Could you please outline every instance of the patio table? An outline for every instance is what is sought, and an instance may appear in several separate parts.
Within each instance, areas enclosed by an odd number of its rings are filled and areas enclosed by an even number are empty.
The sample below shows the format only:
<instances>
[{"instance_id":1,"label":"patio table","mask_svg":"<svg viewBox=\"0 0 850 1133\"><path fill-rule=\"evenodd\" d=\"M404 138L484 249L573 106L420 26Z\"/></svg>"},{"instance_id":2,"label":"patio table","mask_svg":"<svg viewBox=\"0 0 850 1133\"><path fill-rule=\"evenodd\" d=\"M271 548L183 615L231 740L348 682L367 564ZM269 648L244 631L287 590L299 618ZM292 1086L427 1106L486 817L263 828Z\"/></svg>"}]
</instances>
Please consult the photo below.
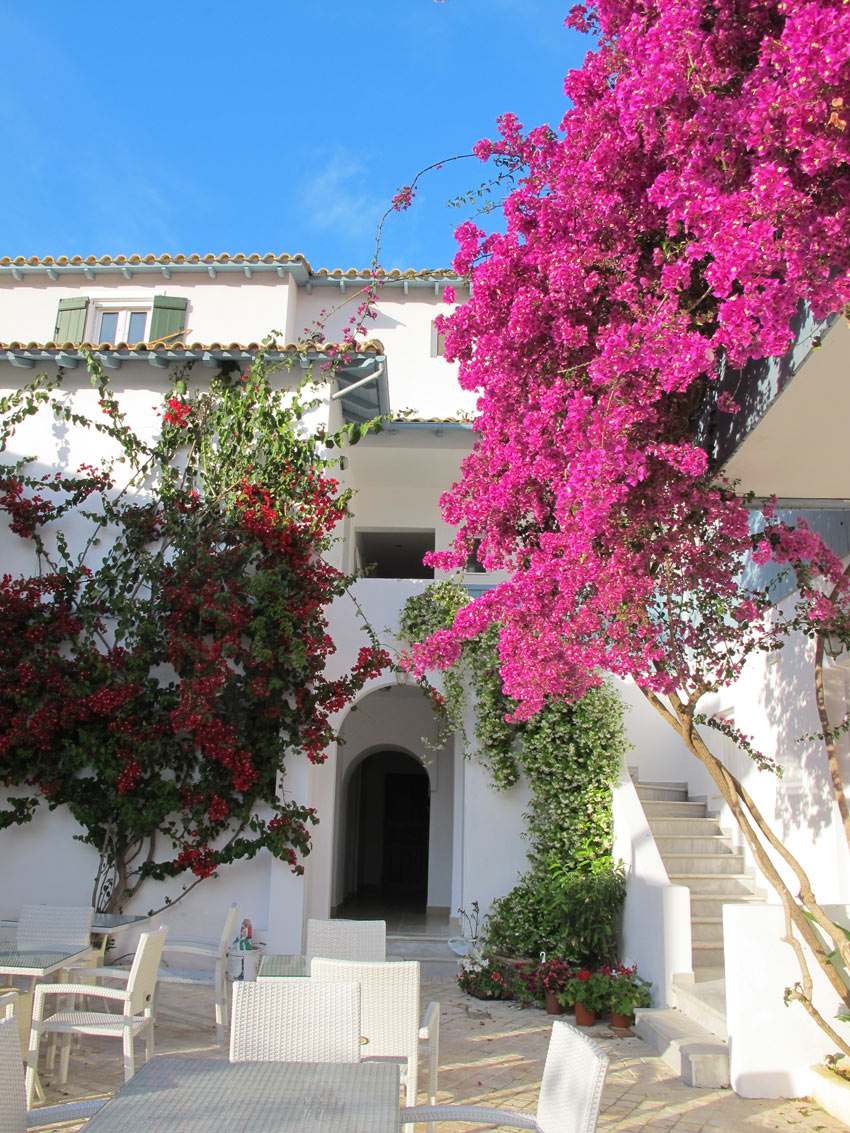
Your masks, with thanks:
<instances>
[{"instance_id":1,"label":"patio table","mask_svg":"<svg viewBox=\"0 0 850 1133\"><path fill-rule=\"evenodd\" d=\"M38 979L42 979L87 957L91 951L89 947L70 951L20 951L0 945L0 975L16 976L28 978L33 982Z\"/></svg>"},{"instance_id":2,"label":"patio table","mask_svg":"<svg viewBox=\"0 0 850 1133\"><path fill-rule=\"evenodd\" d=\"M98 934L116 935L149 919L148 915L112 914L95 912L92 919L91 932ZM16 918L5 918L0 920L0 927L16 927L18 922Z\"/></svg>"},{"instance_id":3,"label":"patio table","mask_svg":"<svg viewBox=\"0 0 850 1133\"><path fill-rule=\"evenodd\" d=\"M158 1056L149 1061L87 1124L86 1133L242 1133L397 1133L399 1120L399 1066L379 1063L230 1063L217 1059Z\"/></svg>"},{"instance_id":4,"label":"patio table","mask_svg":"<svg viewBox=\"0 0 850 1133\"><path fill-rule=\"evenodd\" d=\"M261 958L257 979L295 977L308 977L310 973L310 959L303 955L277 954L267 954ZM402 956L389 955L385 957L385 962L400 962L407 958Z\"/></svg>"}]
</instances>

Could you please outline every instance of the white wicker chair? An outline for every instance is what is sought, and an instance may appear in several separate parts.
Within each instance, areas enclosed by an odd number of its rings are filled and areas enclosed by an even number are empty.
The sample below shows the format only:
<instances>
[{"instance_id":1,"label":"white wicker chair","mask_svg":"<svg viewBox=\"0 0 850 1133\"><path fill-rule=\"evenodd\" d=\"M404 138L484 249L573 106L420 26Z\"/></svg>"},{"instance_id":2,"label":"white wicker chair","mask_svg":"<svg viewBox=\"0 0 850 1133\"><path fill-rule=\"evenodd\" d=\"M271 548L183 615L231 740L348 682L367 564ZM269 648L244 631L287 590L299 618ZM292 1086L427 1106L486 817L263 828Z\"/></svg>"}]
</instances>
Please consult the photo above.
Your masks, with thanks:
<instances>
[{"instance_id":1,"label":"white wicker chair","mask_svg":"<svg viewBox=\"0 0 850 1133\"><path fill-rule=\"evenodd\" d=\"M490 1126L504 1126L534 1130L538 1133L591 1133L596 1129L605 1078L609 1061L608 1055L595 1043L570 1024L559 1020L554 1022L542 1078L538 1106L536 1115L515 1111L460 1105L417 1106L401 1109L401 1120L406 1123L443 1121L470 1122Z\"/></svg>"},{"instance_id":2,"label":"white wicker chair","mask_svg":"<svg viewBox=\"0 0 850 1133\"><path fill-rule=\"evenodd\" d=\"M418 1060L426 1042L429 1059L427 1091L429 1103L436 1104L439 1051L439 1003L429 1003L420 1024L420 967L418 961L382 962L355 962L317 957L311 961L311 976L313 981L358 981L361 991L361 1029L366 1042L361 1051L361 1059L397 1060L404 1063L402 1074L408 1105L415 1105L418 1085Z\"/></svg>"},{"instance_id":3,"label":"white wicker chair","mask_svg":"<svg viewBox=\"0 0 850 1133\"><path fill-rule=\"evenodd\" d=\"M151 1058L154 1052L154 994L158 967L168 928L162 927L155 931L141 934L133 963L129 970L87 968L79 970L87 976L107 975L113 978L120 977L127 983L125 988L95 987L85 982L36 986L29 1049L27 1055L27 1104L31 1106L35 1087L41 1034L59 1034L67 1036L62 1047L59 1080L63 1084L67 1078L71 1036L84 1034L122 1038L123 1044L125 1081L130 1081L135 1071L133 1041L137 1034L144 1033L146 1041L146 1058ZM82 995L121 1004L122 1013L61 1010L45 1017L45 1010L49 997L56 996Z\"/></svg>"},{"instance_id":4,"label":"white wicker chair","mask_svg":"<svg viewBox=\"0 0 850 1133\"><path fill-rule=\"evenodd\" d=\"M386 957L386 922L382 920L363 921L339 919L325 920L310 918L307 923L306 952L308 963L315 957L320 957L359 961L383 961Z\"/></svg>"},{"instance_id":5,"label":"white wicker chair","mask_svg":"<svg viewBox=\"0 0 850 1133\"><path fill-rule=\"evenodd\" d=\"M90 942L91 926L94 911L91 907L36 905L21 908L16 931L16 948L22 951L75 951L88 946Z\"/></svg>"},{"instance_id":6,"label":"white wicker chair","mask_svg":"<svg viewBox=\"0 0 850 1133\"><path fill-rule=\"evenodd\" d=\"M29 1128L79 1120L89 1117L109 1099L104 1099L47 1107L32 1111L27 1111L25 1082L22 1066L22 1052L15 1019L7 1017L0 1021L0 1133L24 1133ZM9 1005L4 1001L15 996L1 996L0 1001L0 1010Z\"/></svg>"},{"instance_id":7,"label":"white wicker chair","mask_svg":"<svg viewBox=\"0 0 850 1133\"><path fill-rule=\"evenodd\" d=\"M359 1062L361 1049L360 1030L360 989L356 983L320 984L305 979L283 979L253 982L234 982L233 989L230 1046L230 1062L252 1061Z\"/></svg>"},{"instance_id":8,"label":"white wicker chair","mask_svg":"<svg viewBox=\"0 0 850 1133\"><path fill-rule=\"evenodd\" d=\"M164 947L164 953L176 953L182 956L205 958L214 963L214 968L206 970L200 967L186 968L161 965L158 974L158 984L171 982L187 985L206 986L214 988L216 1029L218 1044L223 1046L228 1018L228 1000L227 973L228 951L235 932L235 926L239 911L238 905L234 903L230 906L219 940L214 940L186 937L169 937Z\"/></svg>"}]
</instances>

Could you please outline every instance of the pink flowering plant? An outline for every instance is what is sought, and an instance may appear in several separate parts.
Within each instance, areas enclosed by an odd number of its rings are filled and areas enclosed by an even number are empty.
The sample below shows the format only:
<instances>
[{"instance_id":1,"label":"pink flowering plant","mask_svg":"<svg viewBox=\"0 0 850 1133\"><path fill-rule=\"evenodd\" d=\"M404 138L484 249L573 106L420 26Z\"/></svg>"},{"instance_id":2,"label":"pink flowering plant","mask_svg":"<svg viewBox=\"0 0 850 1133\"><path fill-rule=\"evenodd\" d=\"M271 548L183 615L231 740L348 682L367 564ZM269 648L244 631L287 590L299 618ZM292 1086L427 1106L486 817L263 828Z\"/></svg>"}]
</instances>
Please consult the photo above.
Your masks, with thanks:
<instances>
[{"instance_id":1,"label":"pink flowering plant","mask_svg":"<svg viewBox=\"0 0 850 1133\"><path fill-rule=\"evenodd\" d=\"M545 991L556 993L563 991L568 982L574 976L575 966L569 961L560 957L542 958L536 969L539 985Z\"/></svg>"},{"instance_id":2,"label":"pink flowering plant","mask_svg":"<svg viewBox=\"0 0 850 1133\"><path fill-rule=\"evenodd\" d=\"M564 83L571 102L556 131L546 125L526 131L512 114L501 117L498 137L475 146L480 159L511 163L517 183L504 202L504 230L487 233L470 221L459 227L455 269L471 281L471 298L442 319L447 358L458 362L461 385L478 394L477 445L463 465L462 478L442 499L443 515L459 529L453 549L430 557L443 570L461 567L478 539L480 561L510 577L459 611L452 626L413 648L414 671L455 665L464 643L497 624L501 675L518 720L534 714L548 698L576 699L606 671L633 678L649 702L707 768L758 866L779 897L802 977L790 994L846 1054L850 1046L812 1002L812 980L803 942L845 1005L850 995L831 955L850 965L850 943L817 902L811 881L741 783L707 746L698 725L724 729L763 769L773 766L744 736L699 710L702 697L736 681L748 659L801 632L816 639L816 675L828 629L850 644L850 588L840 560L805 523L786 524L768 504L754 520L748 505L718 475L694 428L698 409L713 400L725 417L739 412L724 383L733 369L789 351L800 304L814 321L846 314L850 291L850 138L844 109L850 87L850 7L839 0L682 1L603 0L574 8L569 23L598 37L598 45ZM834 794L850 847L850 816L820 682L817 695ZM779 606L774 598L779 581L758 586L744 568L766 564L796 586L796 599Z\"/></svg>"},{"instance_id":3,"label":"pink flowering plant","mask_svg":"<svg viewBox=\"0 0 850 1133\"><path fill-rule=\"evenodd\" d=\"M636 965L630 966L617 965L611 972L607 1006L612 1011L623 1016L631 1016L637 1008L648 1007L652 1004L651 983L638 976Z\"/></svg>"}]
</instances>

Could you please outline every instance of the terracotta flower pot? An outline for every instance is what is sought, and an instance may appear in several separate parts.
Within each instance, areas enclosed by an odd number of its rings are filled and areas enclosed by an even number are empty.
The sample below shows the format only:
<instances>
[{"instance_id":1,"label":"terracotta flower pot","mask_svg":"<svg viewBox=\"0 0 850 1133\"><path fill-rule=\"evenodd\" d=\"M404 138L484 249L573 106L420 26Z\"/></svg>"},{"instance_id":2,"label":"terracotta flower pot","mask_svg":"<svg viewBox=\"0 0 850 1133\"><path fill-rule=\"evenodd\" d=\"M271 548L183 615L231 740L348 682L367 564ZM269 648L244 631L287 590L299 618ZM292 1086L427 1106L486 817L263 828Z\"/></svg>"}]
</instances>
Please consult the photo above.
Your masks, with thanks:
<instances>
[{"instance_id":1,"label":"terracotta flower pot","mask_svg":"<svg viewBox=\"0 0 850 1133\"><path fill-rule=\"evenodd\" d=\"M634 1025L634 1014L627 1015L612 1011L611 1014L611 1026L616 1028L627 1029Z\"/></svg>"},{"instance_id":2,"label":"terracotta flower pot","mask_svg":"<svg viewBox=\"0 0 850 1133\"><path fill-rule=\"evenodd\" d=\"M548 1014L559 1015L565 1013L566 1008L558 1001L555 991L545 990L545 1007Z\"/></svg>"},{"instance_id":3,"label":"terracotta flower pot","mask_svg":"<svg viewBox=\"0 0 850 1133\"><path fill-rule=\"evenodd\" d=\"M589 1027L594 1025L596 1021L596 1014L586 1009L583 1004L576 1002L575 1009L576 1025L579 1026Z\"/></svg>"}]
</instances>

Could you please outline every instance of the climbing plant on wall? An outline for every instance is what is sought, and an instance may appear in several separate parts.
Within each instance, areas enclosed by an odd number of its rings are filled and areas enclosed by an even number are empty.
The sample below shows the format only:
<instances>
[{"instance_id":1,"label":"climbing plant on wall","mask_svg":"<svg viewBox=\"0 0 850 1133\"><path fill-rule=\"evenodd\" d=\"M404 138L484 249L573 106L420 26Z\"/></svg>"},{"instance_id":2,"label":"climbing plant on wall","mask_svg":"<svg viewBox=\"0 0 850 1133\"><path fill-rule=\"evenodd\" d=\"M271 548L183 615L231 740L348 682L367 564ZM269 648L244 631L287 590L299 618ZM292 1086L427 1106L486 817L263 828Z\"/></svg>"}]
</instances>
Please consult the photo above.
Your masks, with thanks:
<instances>
[{"instance_id":1,"label":"climbing plant on wall","mask_svg":"<svg viewBox=\"0 0 850 1133\"><path fill-rule=\"evenodd\" d=\"M580 905L592 908L592 917L604 923L604 948L594 935L593 954L604 960L613 942L612 923L623 896L622 879L613 868L612 853L611 791L627 747L622 700L608 682L592 688L574 704L550 697L537 715L526 721L510 720L517 705L504 693L499 669L498 630L494 625L464 644L454 664L443 671L445 696L438 706L444 711L446 727L462 730L468 696L474 701L476 756L489 768L495 789L510 789L524 772L532 795L525 815L530 869L513 891L496 904L487 925L488 940L495 949L533 954L543 948L560 948L588 931L572 926L574 909ZM434 584L407 601L400 621L400 635L412 645L448 626L470 598L459 584L445 581ZM579 958L575 945L569 955Z\"/></svg>"},{"instance_id":2,"label":"climbing plant on wall","mask_svg":"<svg viewBox=\"0 0 850 1133\"><path fill-rule=\"evenodd\" d=\"M194 382L190 367L177 375L162 408L161 432L148 441L136 431L109 380L93 359L88 364L98 406L93 416L80 410L80 391L66 390L67 375L42 376L0 402L0 450L5 452L20 426L39 412L52 414L59 428L89 438L104 460L41 475L30 460L9 461L0 468L0 503L12 535L32 552L32 569L0 579L0 782L9 788L0 826L29 822L40 805L67 806L100 856L92 900L101 910L118 910L149 880L181 879L182 894L222 866L267 849L302 873L315 813L278 793L277 776L294 751L318 763L333 735L331 718L389 659L370 637L350 671L331 681L325 674L325 660L333 650L324 611L350 581L322 558L348 503L321 454L327 438L310 433L304 419L312 407L304 387L277 373L260 353L246 373L226 367L204 384Z\"/></svg>"}]
</instances>

